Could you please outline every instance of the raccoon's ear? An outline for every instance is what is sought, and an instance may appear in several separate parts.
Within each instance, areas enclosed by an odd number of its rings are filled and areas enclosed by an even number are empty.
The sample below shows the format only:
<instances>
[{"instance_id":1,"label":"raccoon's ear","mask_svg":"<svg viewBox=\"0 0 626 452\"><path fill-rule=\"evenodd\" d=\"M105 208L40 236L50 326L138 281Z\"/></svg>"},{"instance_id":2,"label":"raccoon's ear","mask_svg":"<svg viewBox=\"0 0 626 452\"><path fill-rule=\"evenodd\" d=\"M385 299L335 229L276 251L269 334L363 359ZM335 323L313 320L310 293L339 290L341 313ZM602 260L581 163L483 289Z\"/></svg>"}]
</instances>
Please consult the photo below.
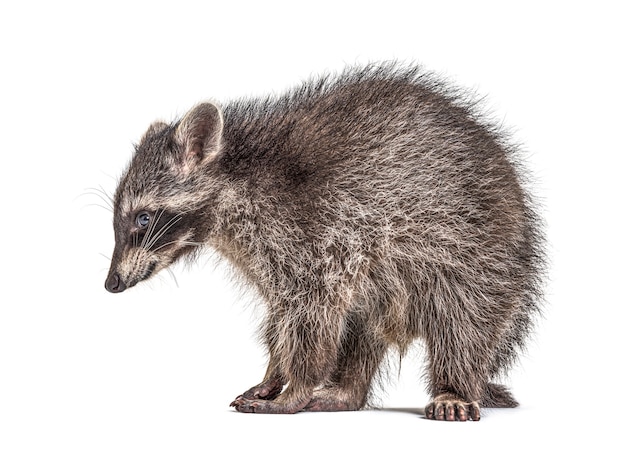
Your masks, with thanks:
<instances>
[{"instance_id":1,"label":"raccoon's ear","mask_svg":"<svg viewBox=\"0 0 626 452\"><path fill-rule=\"evenodd\" d=\"M211 103L204 103L196 106L185 115L176 128L175 139L179 145L182 153L181 157L181 162L186 170L191 170L214 156L219 152L223 127L223 119L221 111L217 106Z\"/></svg>"},{"instance_id":2,"label":"raccoon's ear","mask_svg":"<svg viewBox=\"0 0 626 452\"><path fill-rule=\"evenodd\" d=\"M170 127L167 123L161 121L157 121L153 123L152 123L144 134L141 140L142 143L152 136L156 135L161 132Z\"/></svg>"}]
</instances>

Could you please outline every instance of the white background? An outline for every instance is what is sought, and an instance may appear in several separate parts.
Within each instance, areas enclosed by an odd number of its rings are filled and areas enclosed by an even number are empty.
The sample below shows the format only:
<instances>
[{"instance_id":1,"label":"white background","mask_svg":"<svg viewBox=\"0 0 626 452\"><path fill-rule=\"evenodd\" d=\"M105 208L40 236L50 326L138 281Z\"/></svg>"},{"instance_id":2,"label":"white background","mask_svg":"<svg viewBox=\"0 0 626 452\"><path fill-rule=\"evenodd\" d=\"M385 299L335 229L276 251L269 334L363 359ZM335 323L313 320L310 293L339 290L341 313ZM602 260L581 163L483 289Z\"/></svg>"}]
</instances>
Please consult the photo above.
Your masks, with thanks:
<instances>
[{"instance_id":1,"label":"white background","mask_svg":"<svg viewBox=\"0 0 626 452\"><path fill-rule=\"evenodd\" d=\"M342 1L290 2L129 2L114 2L4 2L0 8L1 257L0 346L0 451L52 451L351 450L378 448L516 450L542 445L555 447L618 445L617 427L623 414L623 358L624 182L624 16L618 2L492 2ZM205 260L191 269L175 267L176 282L168 273L122 294L110 295L103 287L113 243L111 218L92 188L113 192L118 177L131 155L132 147L153 119L175 119L198 101L279 92L313 74L351 64L388 59L415 61L487 96L488 106L515 134L528 152L528 164L539 181L535 190L543 201L550 242L551 267L545 315L524 359L507 380L522 406L514 410L492 410L478 423L453 424L426 421L419 413L427 402L420 376L422 361L417 349L399 365L392 361L389 383L377 399L386 410L351 413L306 413L288 417L236 414L229 401L263 377L265 358L254 334L259 319L252 302L230 283L223 266Z\"/></svg>"}]
</instances>

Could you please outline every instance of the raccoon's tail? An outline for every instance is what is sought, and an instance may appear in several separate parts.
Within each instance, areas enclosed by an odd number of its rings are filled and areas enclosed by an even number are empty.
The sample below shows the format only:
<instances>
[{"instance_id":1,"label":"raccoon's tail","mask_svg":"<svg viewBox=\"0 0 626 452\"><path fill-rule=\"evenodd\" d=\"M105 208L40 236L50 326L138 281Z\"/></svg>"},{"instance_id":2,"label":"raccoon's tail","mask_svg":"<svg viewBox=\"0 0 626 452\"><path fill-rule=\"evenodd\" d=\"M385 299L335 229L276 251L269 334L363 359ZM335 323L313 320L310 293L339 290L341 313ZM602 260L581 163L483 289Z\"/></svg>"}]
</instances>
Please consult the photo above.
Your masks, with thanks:
<instances>
[{"instance_id":1,"label":"raccoon's tail","mask_svg":"<svg viewBox=\"0 0 626 452\"><path fill-rule=\"evenodd\" d=\"M488 383L485 389L481 402L481 406L488 408L513 408L518 406L519 404L514 398L506 387L502 385L492 383Z\"/></svg>"}]
</instances>

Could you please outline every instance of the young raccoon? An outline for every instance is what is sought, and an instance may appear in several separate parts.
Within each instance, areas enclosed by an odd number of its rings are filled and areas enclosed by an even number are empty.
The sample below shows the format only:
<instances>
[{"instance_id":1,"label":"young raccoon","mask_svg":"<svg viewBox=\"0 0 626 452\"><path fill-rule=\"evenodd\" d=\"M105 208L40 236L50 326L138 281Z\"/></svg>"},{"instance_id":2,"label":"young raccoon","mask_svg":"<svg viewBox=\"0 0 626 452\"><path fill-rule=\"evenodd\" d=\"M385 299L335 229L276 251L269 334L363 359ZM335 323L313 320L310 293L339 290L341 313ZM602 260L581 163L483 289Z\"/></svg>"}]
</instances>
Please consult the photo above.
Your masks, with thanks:
<instances>
[{"instance_id":1,"label":"young raccoon","mask_svg":"<svg viewBox=\"0 0 626 452\"><path fill-rule=\"evenodd\" d=\"M427 353L427 382L433 400L425 407L426 418L442 420L480 420L480 407L512 407L518 405L506 388L493 382L508 369L521 349L539 311L543 263L542 236L530 197L522 187L523 174L514 149L498 130L482 122L472 102L418 68L387 64L346 70L343 74L314 79L280 97L236 101L220 107L210 103L199 104L174 124L154 123L144 135L117 189L114 200L115 249L105 286L109 292L122 292L206 244L232 263L267 306L262 335L270 356L264 379L231 403L240 412L287 413L306 411L358 410L366 404L372 380L390 346L402 352L417 338L424 340Z\"/></svg>"}]
</instances>

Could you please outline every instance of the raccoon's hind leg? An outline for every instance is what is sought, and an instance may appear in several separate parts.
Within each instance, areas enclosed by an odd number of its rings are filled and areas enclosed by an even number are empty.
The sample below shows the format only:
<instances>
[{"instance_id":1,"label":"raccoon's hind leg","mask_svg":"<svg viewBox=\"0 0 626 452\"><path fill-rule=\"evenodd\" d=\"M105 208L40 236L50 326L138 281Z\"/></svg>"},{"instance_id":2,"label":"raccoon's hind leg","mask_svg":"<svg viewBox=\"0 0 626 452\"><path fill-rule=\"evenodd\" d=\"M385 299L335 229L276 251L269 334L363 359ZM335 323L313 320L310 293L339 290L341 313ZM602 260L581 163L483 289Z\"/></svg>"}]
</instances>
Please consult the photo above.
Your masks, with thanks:
<instances>
[{"instance_id":1,"label":"raccoon's hind leg","mask_svg":"<svg viewBox=\"0 0 626 452\"><path fill-rule=\"evenodd\" d=\"M491 356L495 351L489 338L487 326L477 328L472 332L462 327L454 327L452 322L447 330L442 330L430 339L429 349L430 361L429 365L430 387L433 399L425 408L425 415L429 419L452 421L480 420L482 407L514 407L518 404L505 387L487 381L494 375L490 369ZM465 340L458 339L465 336Z\"/></svg>"},{"instance_id":2,"label":"raccoon's hind leg","mask_svg":"<svg viewBox=\"0 0 626 452\"><path fill-rule=\"evenodd\" d=\"M342 338L336 370L334 371L330 382L323 387L314 391L312 398L306 406L303 411L352 411L361 409L366 404L370 389L372 380L377 371L386 351L386 345L374 336L363 319L352 313L348 318Z\"/></svg>"},{"instance_id":3,"label":"raccoon's hind leg","mask_svg":"<svg viewBox=\"0 0 626 452\"><path fill-rule=\"evenodd\" d=\"M430 295L427 315L428 321L424 328L429 360L428 368L429 386L433 399L426 407L425 416L430 419L454 421L479 420L481 416L480 405L487 407L502 406L515 406L516 402L505 388L489 382L504 370L512 357L511 333L506 329L514 327L513 316L518 306L514 297L502 283L488 286L483 282L470 280L461 272L456 272L454 268L438 268L432 279L435 289Z\"/></svg>"},{"instance_id":4,"label":"raccoon's hind leg","mask_svg":"<svg viewBox=\"0 0 626 452\"><path fill-rule=\"evenodd\" d=\"M481 401L481 405L488 408L514 408L520 405L515 399L507 388L502 385L492 383L488 383L484 391Z\"/></svg>"},{"instance_id":5,"label":"raccoon's hind leg","mask_svg":"<svg viewBox=\"0 0 626 452\"><path fill-rule=\"evenodd\" d=\"M456 310L446 309L432 315L430 329L426 336L429 359L428 367L429 387L433 400L425 407L425 416L429 419L453 421L480 420L481 413L479 405L490 376L491 358L495 352L489 324L476 324L465 308Z\"/></svg>"}]
</instances>

